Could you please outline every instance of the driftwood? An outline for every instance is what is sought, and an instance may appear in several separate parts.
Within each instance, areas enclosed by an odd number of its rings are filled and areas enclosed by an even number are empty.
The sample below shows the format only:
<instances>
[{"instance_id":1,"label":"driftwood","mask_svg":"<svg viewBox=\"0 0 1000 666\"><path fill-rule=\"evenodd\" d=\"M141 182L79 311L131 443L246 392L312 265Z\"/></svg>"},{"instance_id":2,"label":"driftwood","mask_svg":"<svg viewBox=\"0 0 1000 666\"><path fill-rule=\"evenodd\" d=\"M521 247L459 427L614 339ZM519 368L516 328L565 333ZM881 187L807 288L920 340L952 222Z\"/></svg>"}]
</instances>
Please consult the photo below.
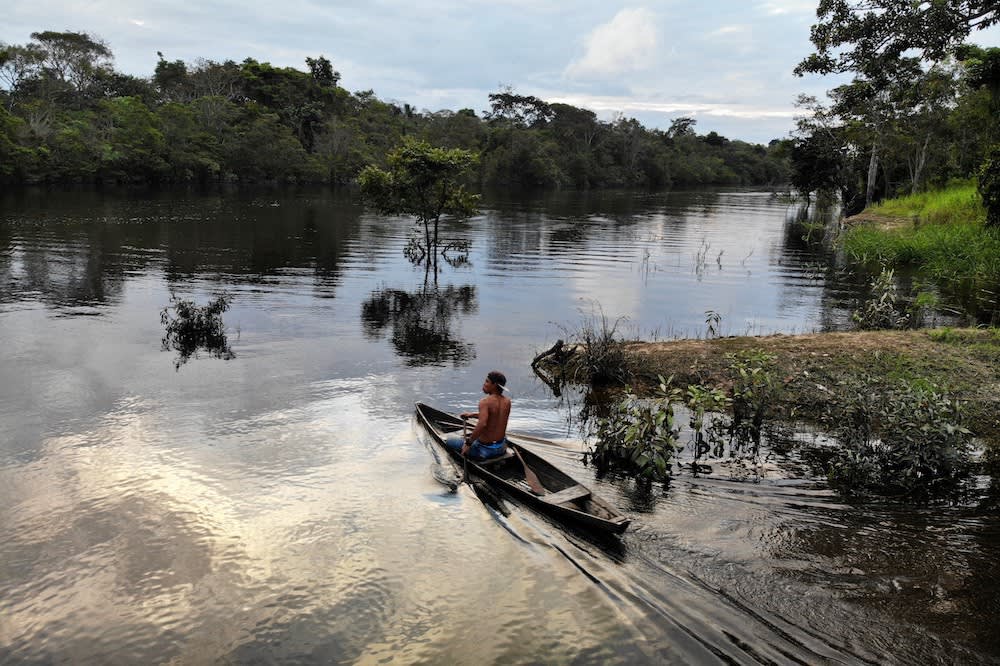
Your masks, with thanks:
<instances>
[{"instance_id":1,"label":"driftwood","mask_svg":"<svg viewBox=\"0 0 1000 666\"><path fill-rule=\"evenodd\" d=\"M567 346L561 338L551 347L535 356L531 364L533 371L553 392L556 397L560 397L562 384L561 369L564 364L576 351L575 347ZM543 366L550 366L549 360L558 365L561 370L557 373L552 372L551 366L546 370Z\"/></svg>"},{"instance_id":2,"label":"driftwood","mask_svg":"<svg viewBox=\"0 0 1000 666\"><path fill-rule=\"evenodd\" d=\"M557 363L561 365L575 352L575 348L566 346L563 340L559 339L552 347L536 355L530 365L534 370L544 360L550 357Z\"/></svg>"}]
</instances>

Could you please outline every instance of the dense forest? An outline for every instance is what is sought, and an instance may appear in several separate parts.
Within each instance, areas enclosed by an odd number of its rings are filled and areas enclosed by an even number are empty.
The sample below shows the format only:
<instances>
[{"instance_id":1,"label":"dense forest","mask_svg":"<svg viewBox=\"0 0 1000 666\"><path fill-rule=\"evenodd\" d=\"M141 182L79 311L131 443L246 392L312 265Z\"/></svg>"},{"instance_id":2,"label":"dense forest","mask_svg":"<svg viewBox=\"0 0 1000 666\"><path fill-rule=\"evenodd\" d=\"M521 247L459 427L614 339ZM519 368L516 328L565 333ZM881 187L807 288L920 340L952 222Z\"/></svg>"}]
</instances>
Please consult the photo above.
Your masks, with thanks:
<instances>
[{"instance_id":1,"label":"dense forest","mask_svg":"<svg viewBox=\"0 0 1000 666\"><path fill-rule=\"evenodd\" d=\"M161 54L152 75L146 79L115 71L111 48L99 38L79 32L37 32L26 45L0 44L0 178L7 182L175 182L215 180L352 183L365 165L383 165L389 152L409 136L444 148L461 148L477 153L480 187L567 188L669 187L708 184L778 185L788 182L789 140L771 142L767 147L729 139L714 132L698 136L692 118L676 118L667 130L647 128L634 119L621 116L603 122L590 110L545 101L504 88L488 96L489 110L479 116L472 109L419 111L408 104L380 100L372 90L351 93L339 85L340 76L326 57L307 58L305 71L249 59L225 62L168 60Z\"/></svg>"}]
</instances>

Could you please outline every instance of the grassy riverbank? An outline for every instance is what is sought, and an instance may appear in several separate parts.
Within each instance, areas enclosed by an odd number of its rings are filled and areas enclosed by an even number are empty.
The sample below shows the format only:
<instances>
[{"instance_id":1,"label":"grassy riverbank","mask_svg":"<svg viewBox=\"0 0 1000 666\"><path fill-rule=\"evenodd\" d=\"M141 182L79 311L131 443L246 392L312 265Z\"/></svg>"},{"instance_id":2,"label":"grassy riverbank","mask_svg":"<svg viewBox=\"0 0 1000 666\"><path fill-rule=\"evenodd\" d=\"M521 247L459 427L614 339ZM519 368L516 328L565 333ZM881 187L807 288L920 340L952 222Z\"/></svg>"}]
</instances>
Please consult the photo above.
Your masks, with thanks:
<instances>
[{"instance_id":1,"label":"grassy riverbank","mask_svg":"<svg viewBox=\"0 0 1000 666\"><path fill-rule=\"evenodd\" d=\"M940 190L885 201L846 220L847 229L840 240L847 255L857 262L916 267L923 276L936 282L942 289L955 295L972 314L994 312L1000 308L997 291L1000 280L1000 229L985 228L985 209L973 183L964 183Z\"/></svg>"},{"instance_id":2,"label":"grassy riverbank","mask_svg":"<svg viewBox=\"0 0 1000 666\"><path fill-rule=\"evenodd\" d=\"M729 355L742 351L761 350L775 357L775 373L783 385L777 408L786 415L820 421L832 413L830 408L851 399L847 392L862 381L872 390L895 389L901 386L933 386L963 402L967 419L966 426L995 450L1000 450L1000 329L945 329L906 331L876 331L757 337L733 337L702 340L626 343L625 348L629 364L635 369L635 384L653 385L657 375L672 376L674 385L684 388L696 384L726 387L732 383Z\"/></svg>"}]
</instances>

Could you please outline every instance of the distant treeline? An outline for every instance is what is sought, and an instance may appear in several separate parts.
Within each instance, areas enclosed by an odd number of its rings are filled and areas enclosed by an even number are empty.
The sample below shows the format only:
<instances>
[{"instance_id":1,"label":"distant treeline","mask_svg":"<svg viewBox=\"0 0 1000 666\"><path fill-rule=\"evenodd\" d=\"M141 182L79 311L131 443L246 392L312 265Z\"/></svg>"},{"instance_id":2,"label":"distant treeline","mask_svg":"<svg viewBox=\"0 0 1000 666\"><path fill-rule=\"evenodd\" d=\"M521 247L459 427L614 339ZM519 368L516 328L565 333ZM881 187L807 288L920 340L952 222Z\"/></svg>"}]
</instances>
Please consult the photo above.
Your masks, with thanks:
<instances>
[{"instance_id":1,"label":"distant treeline","mask_svg":"<svg viewBox=\"0 0 1000 666\"><path fill-rule=\"evenodd\" d=\"M161 54L151 78L136 77L114 70L111 48L98 38L78 32L38 32L27 45L0 45L0 178L8 183L67 182L172 182L228 180L351 183L366 164L383 164L389 151L410 135L440 146L478 152L480 185L537 188L597 188L783 184L789 180L789 141L772 141L768 147L728 139L714 132L700 137L691 118L677 118L666 131L646 128L636 120L620 116L609 122L599 120L593 112L565 104L549 103L505 89L489 95L490 110L480 117L472 110L419 112L409 105L379 100L371 90L351 93L339 85L340 76L326 57L306 58L306 72L255 61L169 61Z\"/></svg>"}]
</instances>

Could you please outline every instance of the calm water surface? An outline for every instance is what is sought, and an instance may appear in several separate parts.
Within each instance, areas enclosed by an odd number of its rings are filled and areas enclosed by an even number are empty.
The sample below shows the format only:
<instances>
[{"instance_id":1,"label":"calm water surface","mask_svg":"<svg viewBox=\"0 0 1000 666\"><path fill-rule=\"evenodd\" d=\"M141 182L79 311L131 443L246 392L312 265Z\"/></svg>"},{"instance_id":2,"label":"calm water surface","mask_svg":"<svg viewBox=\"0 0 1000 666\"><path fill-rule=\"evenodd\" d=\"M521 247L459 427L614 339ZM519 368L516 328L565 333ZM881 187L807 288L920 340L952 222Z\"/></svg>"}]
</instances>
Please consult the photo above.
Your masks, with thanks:
<instances>
[{"instance_id":1,"label":"calm water surface","mask_svg":"<svg viewBox=\"0 0 1000 666\"><path fill-rule=\"evenodd\" d=\"M469 264L445 267L436 282L404 258L408 224L366 214L347 196L321 192L140 193L34 192L0 194L0 662L7 663L849 663L997 663L1000 659L997 491L977 505L929 510L846 504L795 459L773 455L759 484L718 473L700 478L682 472L670 487L645 496L623 480L597 480L580 459L585 446L572 423L578 396L557 397L529 371L532 356L597 312L643 338L705 334L707 309L720 314L722 333L804 332L842 327L856 290L823 251L803 243L787 206L766 193L732 191L488 201L483 215L443 235L472 242ZM538 448L634 519L622 540L597 543L509 502L509 517L484 504L465 485L452 495L440 479L453 472L412 420L412 403L420 400L457 411L474 406L484 374L494 367L506 370L516 403L512 427L557 440L558 446ZM161 350L160 312L173 294L203 302L223 289L235 297L225 318L235 359L225 361L204 353L180 364L176 352Z\"/></svg>"}]
</instances>

